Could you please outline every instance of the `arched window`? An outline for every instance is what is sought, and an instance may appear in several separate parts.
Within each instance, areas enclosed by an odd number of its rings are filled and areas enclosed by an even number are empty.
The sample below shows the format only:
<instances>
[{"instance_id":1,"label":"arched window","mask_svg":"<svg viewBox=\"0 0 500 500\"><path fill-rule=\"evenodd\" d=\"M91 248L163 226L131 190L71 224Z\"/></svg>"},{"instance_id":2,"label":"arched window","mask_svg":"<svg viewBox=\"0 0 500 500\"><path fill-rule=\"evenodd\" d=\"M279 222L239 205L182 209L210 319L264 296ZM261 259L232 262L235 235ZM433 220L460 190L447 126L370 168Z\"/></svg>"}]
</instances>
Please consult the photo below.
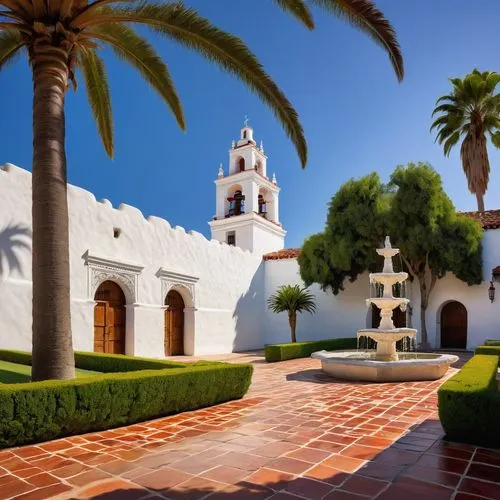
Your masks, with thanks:
<instances>
[{"instance_id":1,"label":"arched window","mask_svg":"<svg viewBox=\"0 0 500 500\"><path fill-rule=\"evenodd\" d=\"M240 158L238 162L239 171L241 172L245 171L245 162L244 158Z\"/></svg>"},{"instance_id":2,"label":"arched window","mask_svg":"<svg viewBox=\"0 0 500 500\"><path fill-rule=\"evenodd\" d=\"M243 133L243 138L246 139L247 137L247 133L245 130Z\"/></svg>"}]
</instances>

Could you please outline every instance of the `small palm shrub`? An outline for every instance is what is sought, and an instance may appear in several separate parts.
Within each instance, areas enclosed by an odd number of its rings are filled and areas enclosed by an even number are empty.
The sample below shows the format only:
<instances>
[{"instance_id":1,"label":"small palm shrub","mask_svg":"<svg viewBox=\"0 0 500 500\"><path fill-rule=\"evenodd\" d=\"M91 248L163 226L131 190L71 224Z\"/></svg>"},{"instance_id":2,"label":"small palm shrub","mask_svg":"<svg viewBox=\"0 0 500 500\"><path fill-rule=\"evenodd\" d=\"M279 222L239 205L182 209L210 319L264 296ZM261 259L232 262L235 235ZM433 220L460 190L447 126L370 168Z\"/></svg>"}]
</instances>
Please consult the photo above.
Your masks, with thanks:
<instances>
[{"instance_id":1,"label":"small palm shrub","mask_svg":"<svg viewBox=\"0 0 500 500\"><path fill-rule=\"evenodd\" d=\"M312 314L316 311L316 306L314 297L306 288L302 288L298 285L282 285L274 294L269 297L268 302L268 306L271 311L275 313L288 312L289 321L291 333L291 342L296 343L296 334L297 314L305 311Z\"/></svg>"}]
</instances>

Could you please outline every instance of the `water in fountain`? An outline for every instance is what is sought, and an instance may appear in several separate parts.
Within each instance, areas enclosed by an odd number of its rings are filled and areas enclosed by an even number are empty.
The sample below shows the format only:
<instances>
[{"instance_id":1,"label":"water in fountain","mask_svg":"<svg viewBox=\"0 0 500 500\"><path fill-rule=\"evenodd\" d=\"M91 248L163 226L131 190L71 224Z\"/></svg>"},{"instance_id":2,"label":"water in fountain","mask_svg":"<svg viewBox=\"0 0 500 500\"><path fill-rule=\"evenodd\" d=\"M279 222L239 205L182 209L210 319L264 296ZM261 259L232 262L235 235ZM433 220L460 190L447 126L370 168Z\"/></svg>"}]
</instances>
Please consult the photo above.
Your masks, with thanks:
<instances>
[{"instance_id":1,"label":"water in fountain","mask_svg":"<svg viewBox=\"0 0 500 500\"><path fill-rule=\"evenodd\" d=\"M408 275L404 272L394 272L392 258L399 253L398 249L392 248L389 237L386 237L384 248L378 249L377 253L385 258L382 272L370 274L370 298L365 300L368 308L374 303L380 310L381 321L378 328L365 328L357 332L357 351L321 351L312 353L312 357L321 360L323 371L334 377L355 380L376 381L380 382L416 380L437 380L445 374L451 364L458 360L457 356L442 354L416 353L416 330L411 328L396 328L392 320L393 310L398 307L405 311L409 301L404 295L405 285ZM399 342L400 355L397 351L395 344ZM372 292L375 287L375 297L372 297Z\"/></svg>"},{"instance_id":2,"label":"water in fountain","mask_svg":"<svg viewBox=\"0 0 500 500\"><path fill-rule=\"evenodd\" d=\"M411 328L396 328L392 320L393 314L393 310L399 307L404 311L409 301L406 297L394 296L394 288L397 288L396 295L401 295L402 289L402 285L408 279L408 274L404 272L394 272L392 258L399 254L399 249L392 248L389 237L386 237L384 247L376 250L378 254L384 257L384 264L382 272L378 273L372 273L369 275L370 283L374 284L382 289L381 297L370 298L366 300L368 308L374 303L380 310L381 321L378 328L366 329L359 330L357 334L358 338L363 337L367 337L376 342L376 350L375 359L383 361L398 361L398 354L396 348L396 342L400 341L409 337L414 339L416 335L416 330ZM404 341L403 343L403 351L406 351Z\"/></svg>"}]
</instances>

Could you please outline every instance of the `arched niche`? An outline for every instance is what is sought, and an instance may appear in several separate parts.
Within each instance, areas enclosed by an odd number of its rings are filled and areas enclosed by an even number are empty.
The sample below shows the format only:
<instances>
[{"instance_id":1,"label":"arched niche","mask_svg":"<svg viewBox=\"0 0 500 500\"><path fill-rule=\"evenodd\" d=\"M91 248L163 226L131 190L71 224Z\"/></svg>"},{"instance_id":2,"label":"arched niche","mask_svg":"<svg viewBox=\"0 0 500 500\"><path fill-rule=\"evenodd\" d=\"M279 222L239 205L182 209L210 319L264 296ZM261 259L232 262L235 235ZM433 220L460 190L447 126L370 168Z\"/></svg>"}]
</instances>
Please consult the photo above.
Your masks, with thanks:
<instances>
[{"instance_id":1,"label":"arched niche","mask_svg":"<svg viewBox=\"0 0 500 500\"><path fill-rule=\"evenodd\" d=\"M440 347L444 349L467 349L468 320L468 313L466 307L460 302L453 299L442 304L438 310L438 330L440 333Z\"/></svg>"},{"instance_id":2,"label":"arched niche","mask_svg":"<svg viewBox=\"0 0 500 500\"><path fill-rule=\"evenodd\" d=\"M106 280L99 285L96 291L94 298L95 303L94 310L94 352L114 354L125 354L126 350L126 298L123 290L117 282L109 280Z\"/></svg>"},{"instance_id":3,"label":"arched niche","mask_svg":"<svg viewBox=\"0 0 500 500\"><path fill-rule=\"evenodd\" d=\"M164 306L165 310L165 321L173 319L168 317L169 300L169 292L175 292L170 297L177 295L181 298L184 306L183 311L183 354L192 356L195 352L196 306L196 285L198 278L193 276L169 271L161 267L156 274L161 280L162 297L161 302ZM174 305L178 308L180 302L178 299ZM165 323L165 333L167 330L167 323Z\"/></svg>"}]
</instances>

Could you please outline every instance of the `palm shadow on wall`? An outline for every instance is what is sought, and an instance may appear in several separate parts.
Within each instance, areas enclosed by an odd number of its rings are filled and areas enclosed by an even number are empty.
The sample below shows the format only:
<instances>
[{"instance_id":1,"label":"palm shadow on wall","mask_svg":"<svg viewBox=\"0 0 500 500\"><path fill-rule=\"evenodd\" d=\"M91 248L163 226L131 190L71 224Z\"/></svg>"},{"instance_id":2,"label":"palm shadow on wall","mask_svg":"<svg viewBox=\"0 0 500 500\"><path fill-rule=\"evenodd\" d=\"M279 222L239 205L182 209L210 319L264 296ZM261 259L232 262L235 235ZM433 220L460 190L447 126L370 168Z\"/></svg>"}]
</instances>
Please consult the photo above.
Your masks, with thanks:
<instances>
[{"instance_id":1,"label":"palm shadow on wall","mask_svg":"<svg viewBox=\"0 0 500 500\"><path fill-rule=\"evenodd\" d=\"M16 271L21 275L23 271L21 261L19 257L20 253L25 252L31 252L32 233L30 228L22 224L9 224L0 230L0 279L4 278L14 271Z\"/></svg>"}]
</instances>

